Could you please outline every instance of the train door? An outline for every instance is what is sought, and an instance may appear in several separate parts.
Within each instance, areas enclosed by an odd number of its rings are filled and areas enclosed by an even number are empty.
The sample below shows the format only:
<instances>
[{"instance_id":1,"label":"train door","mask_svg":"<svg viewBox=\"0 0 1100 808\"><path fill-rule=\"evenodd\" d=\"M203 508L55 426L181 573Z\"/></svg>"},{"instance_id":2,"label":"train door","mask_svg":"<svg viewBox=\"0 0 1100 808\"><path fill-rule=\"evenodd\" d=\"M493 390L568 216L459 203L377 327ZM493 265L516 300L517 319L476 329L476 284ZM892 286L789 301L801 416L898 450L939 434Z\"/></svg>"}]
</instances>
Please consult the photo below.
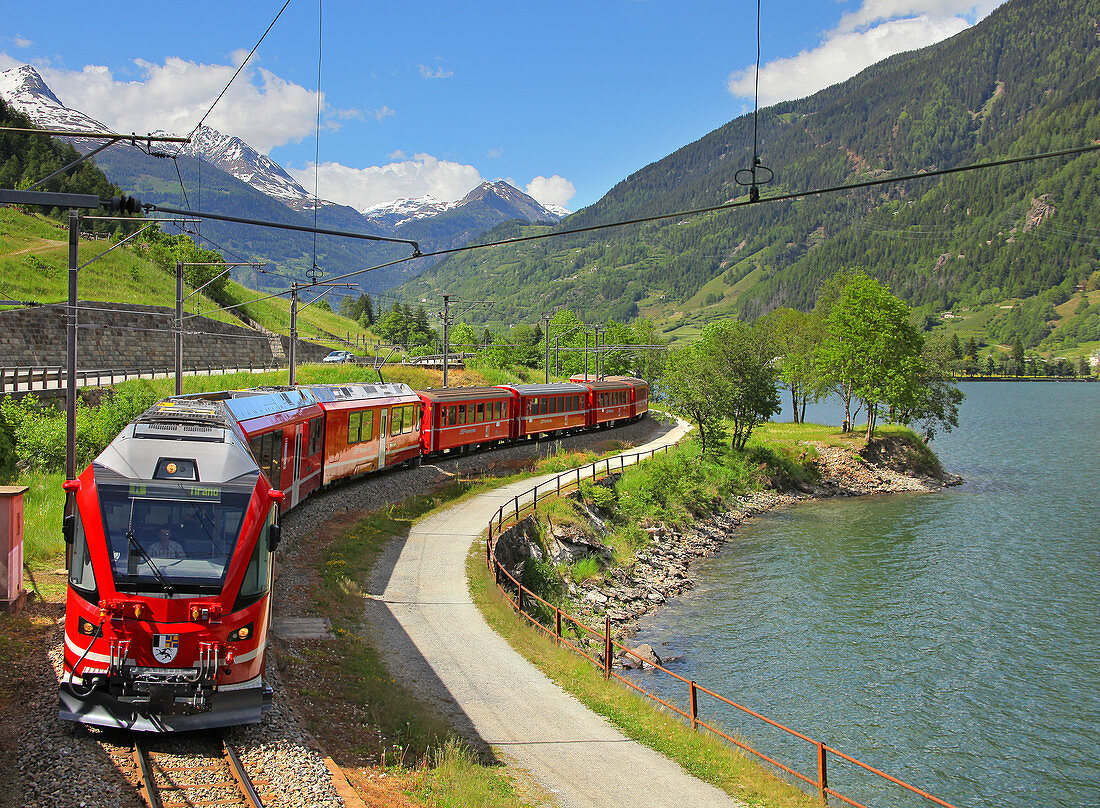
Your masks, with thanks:
<instances>
[{"instance_id":1,"label":"train door","mask_svg":"<svg viewBox=\"0 0 1100 808\"><path fill-rule=\"evenodd\" d=\"M301 465L302 455L302 436L303 424L298 424L295 428L292 488L291 495L292 507L298 503L300 498Z\"/></svg>"},{"instance_id":2,"label":"train door","mask_svg":"<svg viewBox=\"0 0 1100 808\"><path fill-rule=\"evenodd\" d=\"M389 407L383 407L380 411L378 441L378 468L381 469L385 466L386 453L388 437L388 425Z\"/></svg>"}]
</instances>

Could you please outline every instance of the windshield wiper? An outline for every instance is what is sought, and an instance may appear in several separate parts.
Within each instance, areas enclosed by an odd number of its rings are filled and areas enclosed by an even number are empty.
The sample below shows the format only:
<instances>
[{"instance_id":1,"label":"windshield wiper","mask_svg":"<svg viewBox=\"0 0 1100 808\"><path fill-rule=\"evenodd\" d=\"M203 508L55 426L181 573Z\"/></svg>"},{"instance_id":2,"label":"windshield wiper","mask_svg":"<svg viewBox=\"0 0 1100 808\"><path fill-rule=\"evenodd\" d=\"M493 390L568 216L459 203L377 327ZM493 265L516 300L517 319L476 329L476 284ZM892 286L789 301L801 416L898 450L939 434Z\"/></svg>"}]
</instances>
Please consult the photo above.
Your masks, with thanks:
<instances>
[{"instance_id":1,"label":"windshield wiper","mask_svg":"<svg viewBox=\"0 0 1100 808\"><path fill-rule=\"evenodd\" d=\"M132 529L129 529L125 535L130 546L137 549L140 554L144 559L153 575L163 588L165 594L171 594L173 590L172 585L154 563L148 554L145 549L137 539Z\"/></svg>"}]
</instances>

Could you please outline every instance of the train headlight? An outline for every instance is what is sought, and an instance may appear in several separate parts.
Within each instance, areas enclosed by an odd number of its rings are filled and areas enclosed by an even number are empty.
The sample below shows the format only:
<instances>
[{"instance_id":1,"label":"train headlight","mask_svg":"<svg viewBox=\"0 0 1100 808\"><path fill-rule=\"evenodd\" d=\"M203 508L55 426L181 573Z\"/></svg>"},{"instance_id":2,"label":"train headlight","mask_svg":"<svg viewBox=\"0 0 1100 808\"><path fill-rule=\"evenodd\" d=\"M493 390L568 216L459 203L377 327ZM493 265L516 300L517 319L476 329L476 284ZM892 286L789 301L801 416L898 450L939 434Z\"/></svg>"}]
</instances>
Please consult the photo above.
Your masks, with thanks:
<instances>
[{"instance_id":1,"label":"train headlight","mask_svg":"<svg viewBox=\"0 0 1100 808\"><path fill-rule=\"evenodd\" d=\"M250 623L239 628L228 635L228 641L233 642L241 641L249 639L252 636L254 628L254 624Z\"/></svg>"},{"instance_id":2,"label":"train headlight","mask_svg":"<svg viewBox=\"0 0 1100 808\"><path fill-rule=\"evenodd\" d=\"M96 634L98 627L85 619L81 617L78 624L78 630L80 634L90 636Z\"/></svg>"}]
</instances>

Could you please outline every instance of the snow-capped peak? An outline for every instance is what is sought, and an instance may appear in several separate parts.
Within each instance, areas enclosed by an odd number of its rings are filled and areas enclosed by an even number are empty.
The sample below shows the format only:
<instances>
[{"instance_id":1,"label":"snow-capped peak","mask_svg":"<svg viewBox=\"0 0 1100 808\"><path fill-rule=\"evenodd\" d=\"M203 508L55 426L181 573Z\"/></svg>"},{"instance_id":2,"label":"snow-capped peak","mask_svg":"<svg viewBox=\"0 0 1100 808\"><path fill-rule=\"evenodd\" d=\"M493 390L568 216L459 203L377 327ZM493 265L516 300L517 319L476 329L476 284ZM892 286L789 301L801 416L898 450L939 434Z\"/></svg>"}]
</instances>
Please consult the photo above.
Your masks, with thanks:
<instances>
[{"instance_id":1,"label":"snow-capped peak","mask_svg":"<svg viewBox=\"0 0 1100 808\"><path fill-rule=\"evenodd\" d=\"M12 108L28 117L35 125L45 128L73 131L105 132L110 131L104 124L77 110L68 108L50 89L33 66L23 65L0 72L0 95Z\"/></svg>"},{"instance_id":2,"label":"snow-capped peak","mask_svg":"<svg viewBox=\"0 0 1100 808\"><path fill-rule=\"evenodd\" d=\"M243 182L297 210L313 210L314 198L280 166L239 138L225 134L205 125L199 127L192 137L191 143L185 145L180 153L198 157L230 174ZM335 204L325 200L317 200L320 207Z\"/></svg>"}]
</instances>

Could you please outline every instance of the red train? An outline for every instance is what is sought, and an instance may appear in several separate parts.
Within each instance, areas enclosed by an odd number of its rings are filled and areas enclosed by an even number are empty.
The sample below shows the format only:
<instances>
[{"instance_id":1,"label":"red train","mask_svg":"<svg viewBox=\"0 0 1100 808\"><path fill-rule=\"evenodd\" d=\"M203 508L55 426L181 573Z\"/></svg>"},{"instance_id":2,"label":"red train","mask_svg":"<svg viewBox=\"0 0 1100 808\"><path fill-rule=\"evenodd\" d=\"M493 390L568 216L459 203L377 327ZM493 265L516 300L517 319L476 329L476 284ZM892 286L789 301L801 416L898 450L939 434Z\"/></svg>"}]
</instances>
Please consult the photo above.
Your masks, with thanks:
<instances>
[{"instance_id":1,"label":"red train","mask_svg":"<svg viewBox=\"0 0 1100 808\"><path fill-rule=\"evenodd\" d=\"M127 426L78 478L64 483L74 502L73 515L65 519L65 536L71 546L59 712L61 719L105 726L164 732L259 722L270 705L271 689L263 679L270 617L271 557L280 540L279 516L318 489L374 471L421 462L421 458L636 420L648 410L648 386L638 379L616 378L578 383L462 388L417 392L402 384L316 385L213 393L164 399Z\"/></svg>"}]
</instances>

